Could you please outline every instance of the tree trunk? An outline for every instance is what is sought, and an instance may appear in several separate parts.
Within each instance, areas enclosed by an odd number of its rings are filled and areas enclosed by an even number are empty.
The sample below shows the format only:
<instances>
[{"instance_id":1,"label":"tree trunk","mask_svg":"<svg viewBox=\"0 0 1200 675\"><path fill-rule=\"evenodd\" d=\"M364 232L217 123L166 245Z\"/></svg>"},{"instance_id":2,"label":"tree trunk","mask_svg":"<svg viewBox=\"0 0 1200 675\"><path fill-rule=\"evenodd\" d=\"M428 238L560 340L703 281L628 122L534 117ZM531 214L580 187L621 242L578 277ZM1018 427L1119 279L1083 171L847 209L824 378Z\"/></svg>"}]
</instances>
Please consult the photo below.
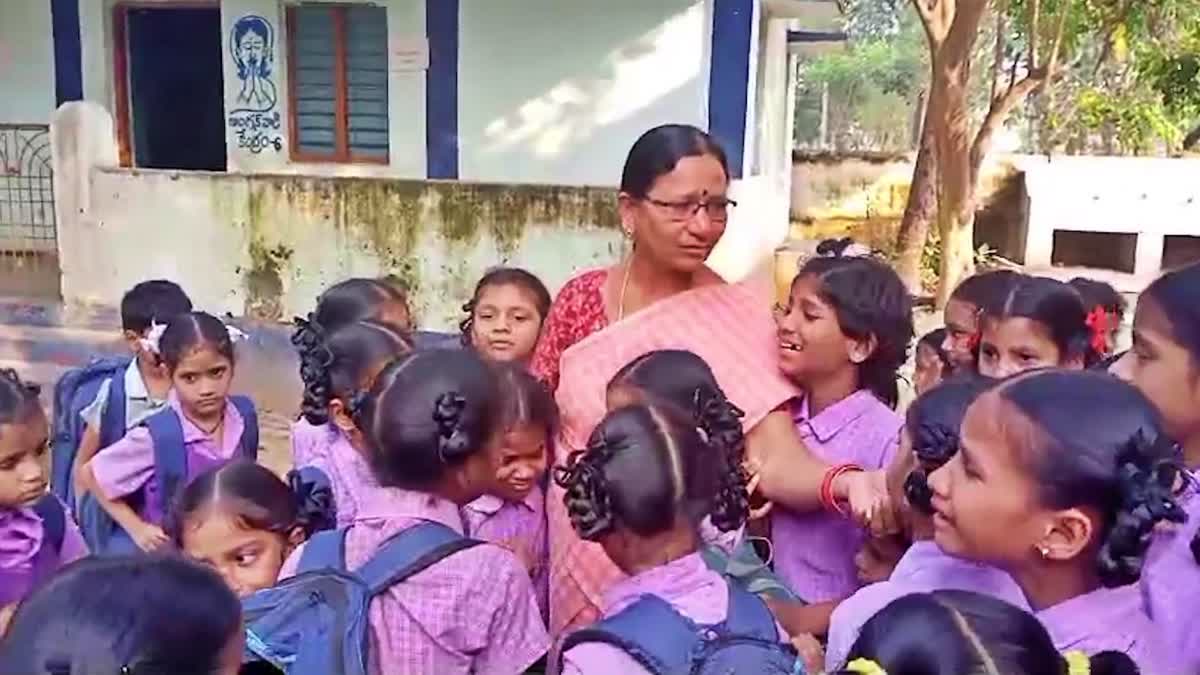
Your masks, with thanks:
<instances>
[{"instance_id":1,"label":"tree trunk","mask_svg":"<svg viewBox=\"0 0 1200 675\"><path fill-rule=\"evenodd\" d=\"M937 174L934 123L930 118L933 107L930 103L932 96L925 106L924 119L919 132L919 145L911 185L896 241L897 261L897 272L913 295L922 295L921 262L929 228L937 214Z\"/></svg>"},{"instance_id":2,"label":"tree trunk","mask_svg":"<svg viewBox=\"0 0 1200 675\"><path fill-rule=\"evenodd\" d=\"M935 90L932 102L939 181L938 208L938 224L942 247L942 255L937 300L938 306L943 306L961 279L971 274L974 268L973 226L974 222L974 186L971 155L972 141L968 108L968 88L971 55L988 0L959 0L952 28L933 59L934 80L942 85Z\"/></svg>"},{"instance_id":3,"label":"tree trunk","mask_svg":"<svg viewBox=\"0 0 1200 675\"><path fill-rule=\"evenodd\" d=\"M1188 133L1183 140L1182 147L1185 150L1189 150L1200 144L1200 125L1198 125Z\"/></svg>"}]
</instances>

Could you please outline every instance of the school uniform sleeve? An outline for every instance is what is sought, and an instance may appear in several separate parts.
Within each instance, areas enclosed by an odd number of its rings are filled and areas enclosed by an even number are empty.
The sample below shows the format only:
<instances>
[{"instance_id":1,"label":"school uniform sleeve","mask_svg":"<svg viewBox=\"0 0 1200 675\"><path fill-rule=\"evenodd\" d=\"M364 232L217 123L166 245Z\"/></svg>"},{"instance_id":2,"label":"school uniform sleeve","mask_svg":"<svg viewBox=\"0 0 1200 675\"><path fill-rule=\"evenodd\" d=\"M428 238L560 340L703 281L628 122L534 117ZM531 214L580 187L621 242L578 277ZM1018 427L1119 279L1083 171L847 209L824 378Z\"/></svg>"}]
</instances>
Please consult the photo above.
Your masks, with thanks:
<instances>
[{"instance_id":1,"label":"school uniform sleeve","mask_svg":"<svg viewBox=\"0 0 1200 675\"><path fill-rule=\"evenodd\" d=\"M474 671L481 673L497 673L511 671L512 666L519 665L525 670L548 651L550 643L529 576L513 556L507 554L507 564L493 565L491 574L479 575L475 580L483 587L479 590L483 597L490 595L494 609L491 616L487 645L477 655L474 661Z\"/></svg>"},{"instance_id":2,"label":"school uniform sleeve","mask_svg":"<svg viewBox=\"0 0 1200 675\"><path fill-rule=\"evenodd\" d=\"M152 477L154 469L154 449L149 430L142 425L129 431L123 439L112 445L99 451L90 463L94 475L99 488L108 499L117 499L132 494L140 489Z\"/></svg>"},{"instance_id":3,"label":"school uniform sleeve","mask_svg":"<svg viewBox=\"0 0 1200 675\"><path fill-rule=\"evenodd\" d=\"M111 383L111 378L106 378L98 388L96 398L80 411L80 415L84 422L89 426L98 429L100 428L102 418L106 410Z\"/></svg>"}]
</instances>

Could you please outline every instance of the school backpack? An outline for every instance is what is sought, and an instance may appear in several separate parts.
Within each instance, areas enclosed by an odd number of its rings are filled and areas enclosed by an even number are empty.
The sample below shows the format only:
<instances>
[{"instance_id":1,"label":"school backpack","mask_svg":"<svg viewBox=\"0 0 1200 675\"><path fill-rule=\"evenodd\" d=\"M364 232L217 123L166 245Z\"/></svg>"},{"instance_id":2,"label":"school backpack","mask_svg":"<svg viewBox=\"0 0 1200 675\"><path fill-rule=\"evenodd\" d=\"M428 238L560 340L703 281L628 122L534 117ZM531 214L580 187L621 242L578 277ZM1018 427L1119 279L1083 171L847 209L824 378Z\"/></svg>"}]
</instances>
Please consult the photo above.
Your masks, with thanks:
<instances>
[{"instance_id":1,"label":"school backpack","mask_svg":"<svg viewBox=\"0 0 1200 675\"><path fill-rule=\"evenodd\" d=\"M163 515L169 514L172 500L188 476L188 460L182 424L178 415L173 408L168 407L152 415L141 423L149 430L154 448L154 480L159 501L157 505ZM79 502L78 513L79 526L92 553L109 555L135 553L139 550L129 534L112 519L91 493L87 493ZM259 434L257 414L253 402L244 396L231 396L230 400L244 419L244 427L240 443L240 456L256 461L259 442ZM147 490L142 490L130 497L130 504L137 510Z\"/></svg>"},{"instance_id":2,"label":"school backpack","mask_svg":"<svg viewBox=\"0 0 1200 675\"><path fill-rule=\"evenodd\" d=\"M85 426L80 412L94 401L104 381L111 380L106 408L101 420L100 447L105 447L122 438L125 432L125 413L124 372L131 362L131 357L110 357L93 360L85 366L67 371L56 383L53 394L53 409L50 490L65 504L75 505L74 485L72 470Z\"/></svg>"},{"instance_id":3,"label":"school backpack","mask_svg":"<svg viewBox=\"0 0 1200 675\"><path fill-rule=\"evenodd\" d=\"M654 675L729 675L747 673L759 675L790 675L796 671L797 654L790 644L781 642L773 616L762 600L735 584L727 582L729 593L728 614L724 622L714 625L700 625L681 615L667 602L655 595L645 595L624 610L589 627L570 634L565 640L560 654L581 643L600 642L620 648Z\"/></svg>"},{"instance_id":4,"label":"school backpack","mask_svg":"<svg viewBox=\"0 0 1200 675\"><path fill-rule=\"evenodd\" d=\"M481 543L464 537L445 525L427 521L407 529L387 540L365 564L353 572L347 570L345 559L345 529L321 532L310 538L301 555L297 575L272 588L257 592L243 600L243 615L246 633L245 663L266 661L288 675L366 675L368 659L368 607L372 598L453 554Z\"/></svg>"}]
</instances>

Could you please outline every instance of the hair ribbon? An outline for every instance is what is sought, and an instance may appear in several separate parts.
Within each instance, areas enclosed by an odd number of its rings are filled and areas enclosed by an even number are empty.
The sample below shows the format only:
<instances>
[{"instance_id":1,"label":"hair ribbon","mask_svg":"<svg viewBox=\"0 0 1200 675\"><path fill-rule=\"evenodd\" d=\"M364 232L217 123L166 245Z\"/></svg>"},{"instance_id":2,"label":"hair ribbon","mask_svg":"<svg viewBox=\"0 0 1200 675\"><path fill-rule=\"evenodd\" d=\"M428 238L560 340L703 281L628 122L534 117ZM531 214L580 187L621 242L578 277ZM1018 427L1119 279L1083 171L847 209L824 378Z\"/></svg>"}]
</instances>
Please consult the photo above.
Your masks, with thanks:
<instances>
[{"instance_id":1,"label":"hair ribbon","mask_svg":"<svg viewBox=\"0 0 1200 675\"><path fill-rule=\"evenodd\" d=\"M1090 658L1081 651L1076 650L1065 653L1063 656L1068 666L1068 675L1090 675Z\"/></svg>"},{"instance_id":2,"label":"hair ribbon","mask_svg":"<svg viewBox=\"0 0 1200 675\"><path fill-rule=\"evenodd\" d=\"M858 658L848 663L846 667L847 671L861 675L887 675L886 671L875 661L863 658Z\"/></svg>"},{"instance_id":3,"label":"hair ribbon","mask_svg":"<svg viewBox=\"0 0 1200 675\"><path fill-rule=\"evenodd\" d=\"M154 354L159 354L161 338L167 328L167 324L160 323L153 319L150 327L147 331L145 337L139 339L139 344L148 351Z\"/></svg>"},{"instance_id":4,"label":"hair ribbon","mask_svg":"<svg viewBox=\"0 0 1200 675\"><path fill-rule=\"evenodd\" d=\"M1100 305L1096 305L1086 317L1086 324L1091 332L1091 340L1090 344L1095 351L1102 354L1107 353L1109 345L1108 344L1109 319L1108 312Z\"/></svg>"}]
</instances>

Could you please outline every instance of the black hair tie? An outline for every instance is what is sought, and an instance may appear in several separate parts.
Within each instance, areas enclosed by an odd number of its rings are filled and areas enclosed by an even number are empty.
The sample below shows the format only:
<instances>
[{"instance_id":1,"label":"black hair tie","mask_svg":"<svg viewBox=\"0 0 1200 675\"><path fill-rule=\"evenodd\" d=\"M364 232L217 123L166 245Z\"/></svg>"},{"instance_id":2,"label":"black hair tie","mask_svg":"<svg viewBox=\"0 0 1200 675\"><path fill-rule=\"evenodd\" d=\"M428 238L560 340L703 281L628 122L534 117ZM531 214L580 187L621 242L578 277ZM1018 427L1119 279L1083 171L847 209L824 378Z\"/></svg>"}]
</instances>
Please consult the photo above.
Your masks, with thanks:
<instances>
[{"instance_id":1,"label":"black hair tie","mask_svg":"<svg viewBox=\"0 0 1200 675\"><path fill-rule=\"evenodd\" d=\"M914 509L931 516L934 512L932 505L933 490L929 484L927 475L923 469L918 468L909 473L905 480L904 487L905 498Z\"/></svg>"},{"instance_id":2,"label":"black hair tie","mask_svg":"<svg viewBox=\"0 0 1200 675\"><path fill-rule=\"evenodd\" d=\"M433 419L436 423L438 428L438 455L443 464L447 464L464 454L467 449L467 439L461 429L462 416L466 406L466 399L456 392L447 392L438 396L433 414Z\"/></svg>"},{"instance_id":3,"label":"black hair tie","mask_svg":"<svg viewBox=\"0 0 1200 675\"><path fill-rule=\"evenodd\" d=\"M361 429L363 426L363 416L369 396L369 392L363 390L359 390L352 394L347 402L347 411L352 421Z\"/></svg>"},{"instance_id":4,"label":"black hair tie","mask_svg":"<svg viewBox=\"0 0 1200 675\"><path fill-rule=\"evenodd\" d=\"M553 474L554 482L566 491L563 499L573 526L582 539L592 541L612 527L613 522L611 501L603 469L614 452L602 437L598 442L591 444L587 450L574 452L568 458L567 465L554 467Z\"/></svg>"},{"instance_id":5,"label":"black hair tie","mask_svg":"<svg viewBox=\"0 0 1200 675\"><path fill-rule=\"evenodd\" d=\"M336 525L336 507L333 493L328 480L320 480L309 477L299 470L291 470L286 478L297 508L297 515L305 530L310 534L314 532L331 529Z\"/></svg>"}]
</instances>

